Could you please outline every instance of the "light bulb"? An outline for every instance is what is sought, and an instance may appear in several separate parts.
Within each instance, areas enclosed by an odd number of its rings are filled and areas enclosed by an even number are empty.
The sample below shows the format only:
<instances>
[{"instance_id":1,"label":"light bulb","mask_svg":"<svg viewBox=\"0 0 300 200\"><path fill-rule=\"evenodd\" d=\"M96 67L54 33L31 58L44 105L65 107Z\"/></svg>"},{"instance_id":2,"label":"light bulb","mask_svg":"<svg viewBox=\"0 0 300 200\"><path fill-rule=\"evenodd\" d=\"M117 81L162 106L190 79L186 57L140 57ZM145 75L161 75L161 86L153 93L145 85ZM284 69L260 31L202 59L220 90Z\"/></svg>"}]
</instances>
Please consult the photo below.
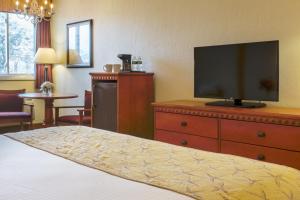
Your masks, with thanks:
<instances>
[{"instance_id":1,"label":"light bulb","mask_svg":"<svg viewBox=\"0 0 300 200\"><path fill-rule=\"evenodd\" d=\"M47 2L49 1L45 0L44 3L46 5L49 3Z\"/></svg>"},{"instance_id":2,"label":"light bulb","mask_svg":"<svg viewBox=\"0 0 300 200\"><path fill-rule=\"evenodd\" d=\"M19 8L19 1L17 0L16 3L16 10L20 9Z\"/></svg>"},{"instance_id":3,"label":"light bulb","mask_svg":"<svg viewBox=\"0 0 300 200\"><path fill-rule=\"evenodd\" d=\"M24 11L27 15L28 11L27 8L28 8L26 3L25 5L24 3Z\"/></svg>"}]
</instances>

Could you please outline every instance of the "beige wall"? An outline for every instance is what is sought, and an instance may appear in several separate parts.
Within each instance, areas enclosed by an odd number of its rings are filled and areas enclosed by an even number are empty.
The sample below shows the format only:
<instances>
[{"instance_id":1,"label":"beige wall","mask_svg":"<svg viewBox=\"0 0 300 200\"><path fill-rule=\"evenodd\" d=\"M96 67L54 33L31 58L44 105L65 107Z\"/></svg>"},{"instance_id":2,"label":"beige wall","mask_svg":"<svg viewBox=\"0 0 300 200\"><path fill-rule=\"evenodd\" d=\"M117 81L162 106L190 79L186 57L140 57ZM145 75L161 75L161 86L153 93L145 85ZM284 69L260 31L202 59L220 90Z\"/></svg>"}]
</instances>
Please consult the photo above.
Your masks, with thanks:
<instances>
[{"instance_id":1,"label":"beige wall","mask_svg":"<svg viewBox=\"0 0 300 200\"><path fill-rule=\"evenodd\" d=\"M53 43L59 54L63 59L66 45L66 24L72 22L94 18L94 39L95 69L68 69L63 65L55 66L54 71L54 77L57 91L83 93L83 89L90 89L90 81L88 73L92 71L101 71L104 64L120 62L115 56L119 53L130 53L143 56L147 71L155 71L156 81L156 100L185 99L193 99L193 47L207 45L280 39L280 102L276 105L300 107L300 0L294 0L91 0L87 1L77 0L55 0L56 12L52 25L53 35ZM75 100L79 105L82 98Z\"/></svg>"},{"instance_id":2,"label":"beige wall","mask_svg":"<svg viewBox=\"0 0 300 200\"><path fill-rule=\"evenodd\" d=\"M1 89L6 90L13 90L22 89L26 89L26 92L34 92L35 90L34 85L34 81L6 81L0 80L0 91ZM34 104L34 123L41 123L43 122L44 110L43 111L44 107L43 101L39 100L31 100L33 101L28 101L29 103Z\"/></svg>"}]
</instances>

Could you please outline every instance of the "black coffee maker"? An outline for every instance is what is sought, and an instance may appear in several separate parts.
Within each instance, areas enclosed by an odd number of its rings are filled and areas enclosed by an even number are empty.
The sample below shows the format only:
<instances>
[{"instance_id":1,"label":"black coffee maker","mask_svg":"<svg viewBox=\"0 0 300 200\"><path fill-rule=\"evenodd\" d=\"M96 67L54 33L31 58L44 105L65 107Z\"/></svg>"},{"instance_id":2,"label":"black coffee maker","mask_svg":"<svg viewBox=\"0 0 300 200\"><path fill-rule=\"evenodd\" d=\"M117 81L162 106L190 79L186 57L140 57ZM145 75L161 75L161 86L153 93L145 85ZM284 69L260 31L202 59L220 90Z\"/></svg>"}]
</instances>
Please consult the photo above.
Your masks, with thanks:
<instances>
[{"instance_id":1,"label":"black coffee maker","mask_svg":"<svg viewBox=\"0 0 300 200\"><path fill-rule=\"evenodd\" d=\"M122 72L130 72L131 70L131 59L132 55L130 54L118 54L120 55L116 56L122 60Z\"/></svg>"}]
</instances>

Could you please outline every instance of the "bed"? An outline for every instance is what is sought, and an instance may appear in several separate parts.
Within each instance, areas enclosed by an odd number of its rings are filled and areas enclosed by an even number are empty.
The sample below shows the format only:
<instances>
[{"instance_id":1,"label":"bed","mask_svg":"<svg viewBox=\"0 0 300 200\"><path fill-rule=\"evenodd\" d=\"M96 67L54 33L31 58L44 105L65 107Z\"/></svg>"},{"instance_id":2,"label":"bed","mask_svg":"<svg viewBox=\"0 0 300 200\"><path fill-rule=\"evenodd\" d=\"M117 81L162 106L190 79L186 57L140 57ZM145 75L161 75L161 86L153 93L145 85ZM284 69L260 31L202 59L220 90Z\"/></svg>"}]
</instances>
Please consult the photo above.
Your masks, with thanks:
<instances>
[{"instance_id":1,"label":"bed","mask_svg":"<svg viewBox=\"0 0 300 200\"><path fill-rule=\"evenodd\" d=\"M300 171L292 168L248 159L235 156L225 155L186 148L97 129L79 126L69 126L67 127L57 127L6 134L0 137L0 199L7 200L53 200L102 199L106 200L133 199L181 200L196 199L210 199L214 200L231 199L253 200L260 199L275 199L282 200L287 199L300 200Z\"/></svg>"}]
</instances>

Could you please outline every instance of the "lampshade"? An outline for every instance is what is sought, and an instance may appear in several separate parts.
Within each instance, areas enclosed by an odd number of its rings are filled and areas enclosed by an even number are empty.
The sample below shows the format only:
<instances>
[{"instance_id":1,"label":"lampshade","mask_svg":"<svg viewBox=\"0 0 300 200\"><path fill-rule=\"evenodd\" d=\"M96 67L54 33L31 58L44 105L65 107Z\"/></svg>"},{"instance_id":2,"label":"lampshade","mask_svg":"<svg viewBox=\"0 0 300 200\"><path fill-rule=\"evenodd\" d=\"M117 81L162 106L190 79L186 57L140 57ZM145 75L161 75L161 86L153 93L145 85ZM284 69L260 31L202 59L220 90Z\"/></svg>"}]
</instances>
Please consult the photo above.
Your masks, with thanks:
<instances>
[{"instance_id":1,"label":"lampshade","mask_svg":"<svg viewBox=\"0 0 300 200\"><path fill-rule=\"evenodd\" d=\"M35 55L34 62L37 64L55 64L57 63L57 59L55 51L53 48L39 48Z\"/></svg>"}]
</instances>

